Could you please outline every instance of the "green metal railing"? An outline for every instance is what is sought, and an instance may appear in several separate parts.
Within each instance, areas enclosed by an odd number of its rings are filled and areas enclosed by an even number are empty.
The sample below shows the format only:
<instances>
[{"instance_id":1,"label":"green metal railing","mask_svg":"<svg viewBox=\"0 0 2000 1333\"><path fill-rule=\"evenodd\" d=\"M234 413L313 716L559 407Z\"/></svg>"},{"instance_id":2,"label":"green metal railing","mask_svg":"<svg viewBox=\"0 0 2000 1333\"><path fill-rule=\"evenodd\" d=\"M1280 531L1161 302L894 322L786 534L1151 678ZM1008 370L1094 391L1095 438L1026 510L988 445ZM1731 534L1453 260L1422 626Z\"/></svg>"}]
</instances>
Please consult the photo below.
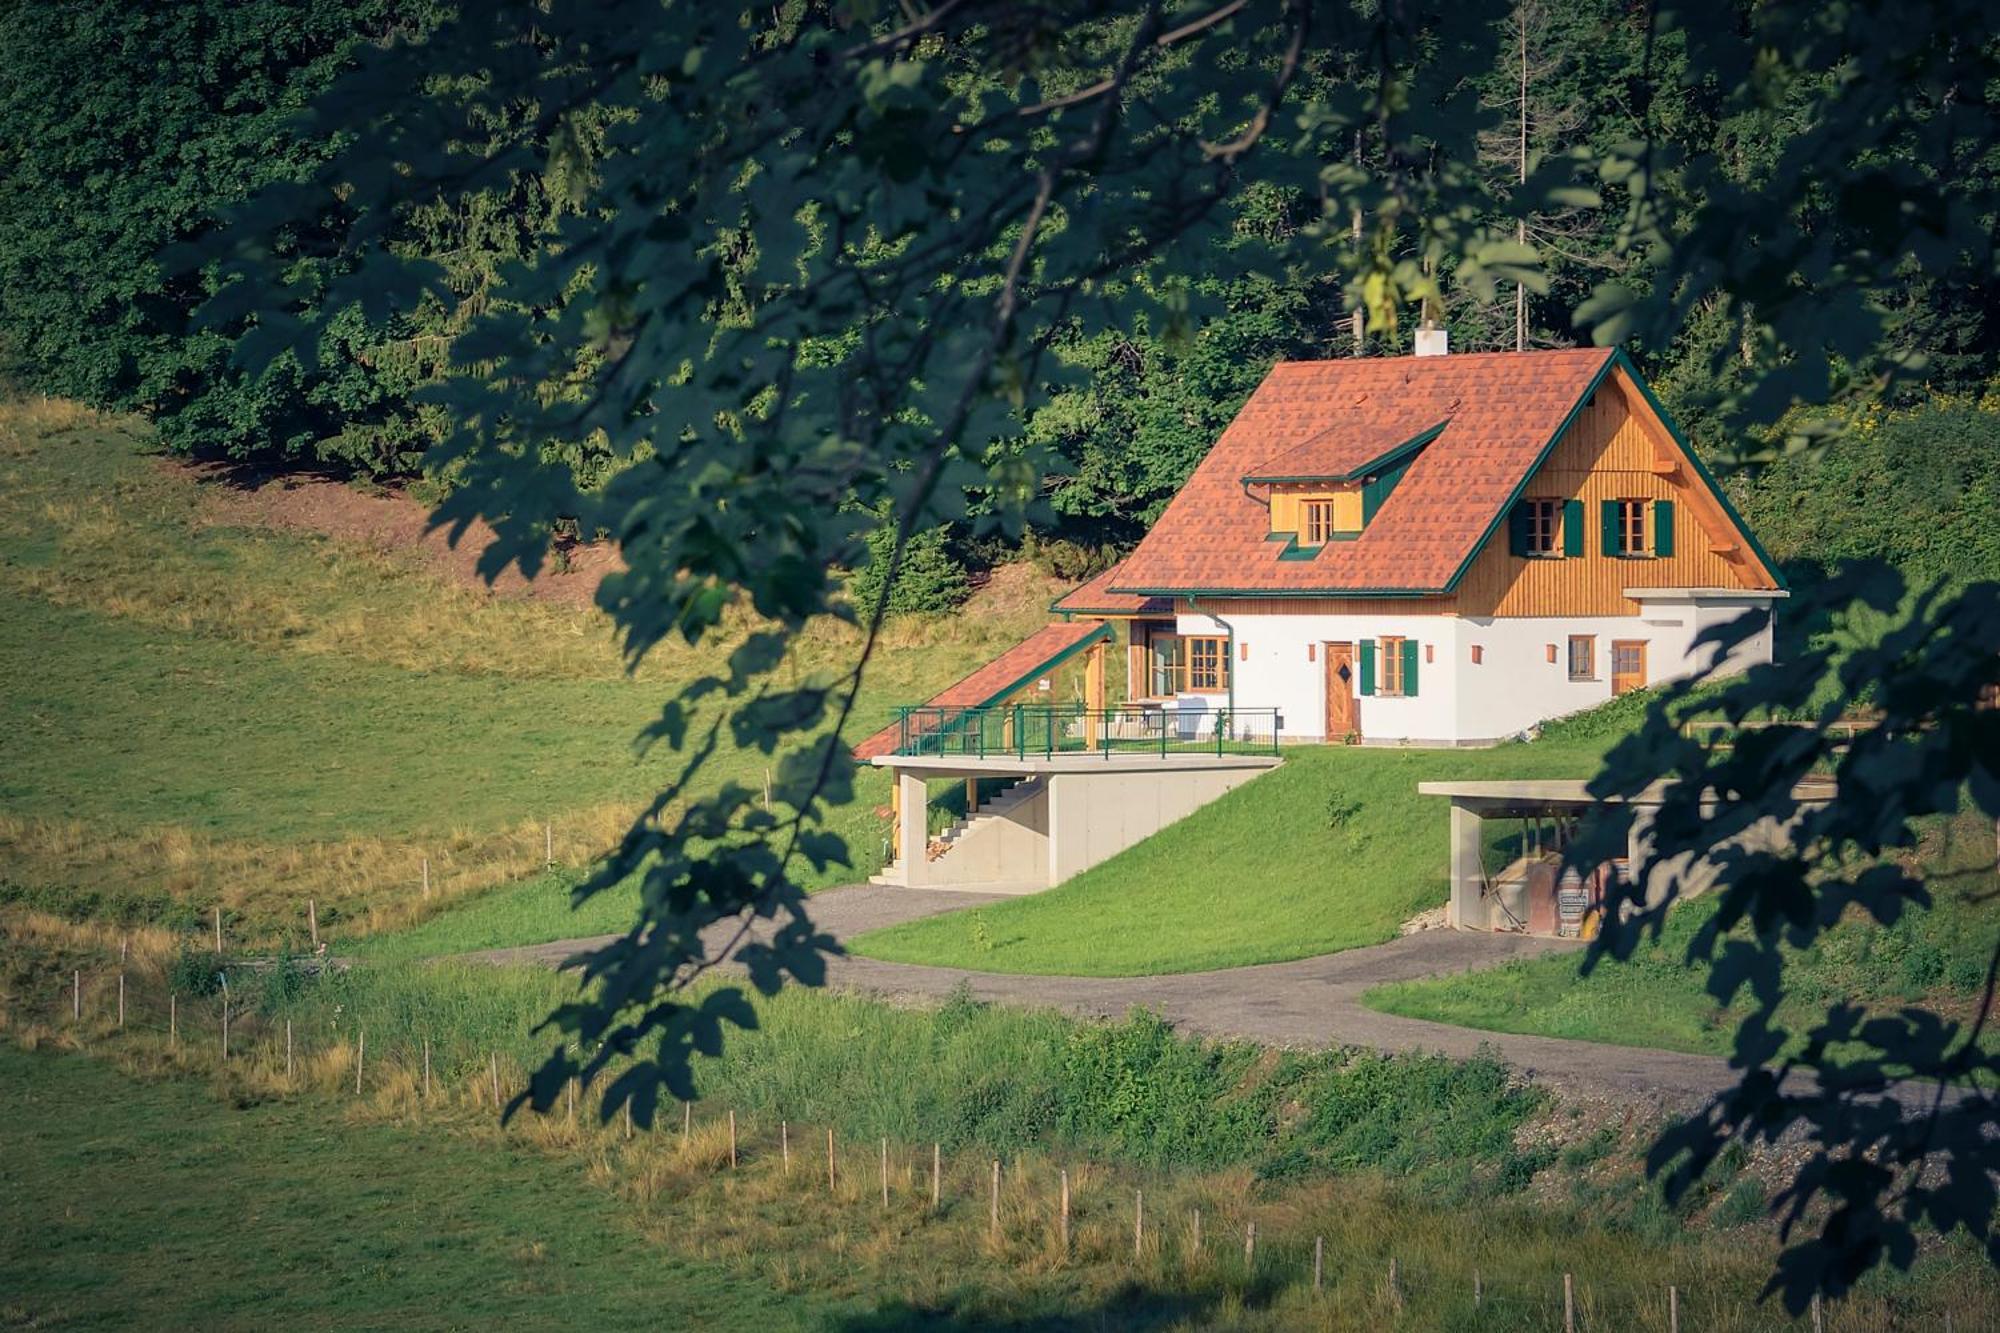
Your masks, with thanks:
<instances>
[{"instance_id":1,"label":"green metal railing","mask_svg":"<svg viewBox=\"0 0 2000 1333\"><path fill-rule=\"evenodd\" d=\"M1238 754L1277 755L1281 720L1276 709L1241 709L1187 710L1136 705L1091 710L1080 705L1013 705L978 708L956 708L927 705L899 709L897 754L910 756L1027 757L1093 753L1105 755Z\"/></svg>"}]
</instances>

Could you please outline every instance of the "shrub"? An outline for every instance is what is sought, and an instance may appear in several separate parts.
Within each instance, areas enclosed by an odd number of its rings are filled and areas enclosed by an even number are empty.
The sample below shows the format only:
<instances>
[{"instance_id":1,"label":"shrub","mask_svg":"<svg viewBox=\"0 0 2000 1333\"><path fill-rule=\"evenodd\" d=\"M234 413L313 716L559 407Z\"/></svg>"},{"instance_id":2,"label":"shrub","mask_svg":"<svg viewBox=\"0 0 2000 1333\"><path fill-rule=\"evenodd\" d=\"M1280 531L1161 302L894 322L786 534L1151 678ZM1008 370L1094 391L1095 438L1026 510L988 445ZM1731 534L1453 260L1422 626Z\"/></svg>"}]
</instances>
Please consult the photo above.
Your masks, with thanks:
<instances>
[{"instance_id":1,"label":"shrub","mask_svg":"<svg viewBox=\"0 0 2000 1333\"><path fill-rule=\"evenodd\" d=\"M168 970L168 983L171 990L176 993L204 997L218 993L221 988L221 973L217 957L209 952L184 944Z\"/></svg>"},{"instance_id":2,"label":"shrub","mask_svg":"<svg viewBox=\"0 0 2000 1333\"><path fill-rule=\"evenodd\" d=\"M886 605L891 614L938 613L953 609L965 600L970 590L966 572L949 551L945 527L914 532L906 545ZM863 617L871 613L880 595L895 537L895 526L886 520L870 532L866 539L868 559L852 576L848 590Z\"/></svg>"}]
</instances>

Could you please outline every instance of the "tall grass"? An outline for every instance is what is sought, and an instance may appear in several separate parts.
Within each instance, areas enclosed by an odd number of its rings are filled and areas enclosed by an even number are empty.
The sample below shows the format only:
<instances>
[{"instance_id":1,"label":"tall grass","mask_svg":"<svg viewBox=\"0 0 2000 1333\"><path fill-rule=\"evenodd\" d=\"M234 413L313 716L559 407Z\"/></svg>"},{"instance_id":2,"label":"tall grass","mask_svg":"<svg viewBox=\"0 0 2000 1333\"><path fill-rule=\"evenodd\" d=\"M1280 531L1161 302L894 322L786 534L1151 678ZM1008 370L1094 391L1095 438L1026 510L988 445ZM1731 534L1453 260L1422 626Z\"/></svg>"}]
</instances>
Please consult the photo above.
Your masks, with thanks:
<instances>
[{"instance_id":1,"label":"tall grass","mask_svg":"<svg viewBox=\"0 0 2000 1333\"><path fill-rule=\"evenodd\" d=\"M1560 1324L1563 1273L1575 1274L1581 1329L1664 1329L1666 1284L1679 1286L1683 1327L1744 1331L1794 1325L1754 1300L1775 1246L1739 1205L1678 1215L1639 1182L1615 1117L1569 1128L1591 1151L1555 1151L1568 1123L1475 1071L1462 1083L1431 1062L1259 1056L1174 1038L1143 1020L1101 1025L953 1003L928 1015L835 996L803 995L760 1006L763 1027L699 1069L704 1095L684 1139L677 1114L652 1128L596 1119L590 1096L499 1126L493 1078L511 1096L540 1045L522 1026L567 990L563 979L543 972L400 968L319 981L236 982L232 1058L221 1063L214 1000L183 999L178 1043L149 1021L113 1028L101 986L89 990L81 1024L42 998L55 962L110 965L96 927L51 926L33 941L43 983L7 986L0 1018L16 1044L94 1052L145 1078L207 1079L228 1105L296 1104L348 1125L412 1126L449 1149L461 1178L508 1190L522 1154L576 1163L583 1179L609 1192L664 1257L719 1266L779 1294L838 1301L854 1312L831 1326L854 1329L949 1326L1546 1329ZM1832 1330L1935 1327L1947 1309L1968 1330L1993 1307L1994 1277L1964 1246L1933 1244L1913 1277L1880 1276L1828 1313ZM1502 1140L1544 1167L1534 1178L1450 1167L1443 1153L1489 1161ZM232 1124L232 1157L260 1153L265 1123ZM128 958L150 1005L165 974L151 955ZM1062 1171L1070 1176L1071 1245L1061 1248L1056 1221ZM999 1229L990 1225L987 1192L993 1160L1003 1164ZM212 1175L195 1169L168 1185L198 1198ZM940 1208L931 1207L930 1143L941 1144ZM1747 1175L1717 1182L1710 1203L1749 1192ZM1148 1225L1134 1252L1134 1192L1143 1191ZM1314 1239L1324 1242L1324 1289L1311 1286ZM825 1130L834 1127L836 1180L825 1185ZM288 1018L296 1041L289 1071L280 1040ZM485 1163L466 1162L459 1141L485 1147Z\"/></svg>"}]
</instances>

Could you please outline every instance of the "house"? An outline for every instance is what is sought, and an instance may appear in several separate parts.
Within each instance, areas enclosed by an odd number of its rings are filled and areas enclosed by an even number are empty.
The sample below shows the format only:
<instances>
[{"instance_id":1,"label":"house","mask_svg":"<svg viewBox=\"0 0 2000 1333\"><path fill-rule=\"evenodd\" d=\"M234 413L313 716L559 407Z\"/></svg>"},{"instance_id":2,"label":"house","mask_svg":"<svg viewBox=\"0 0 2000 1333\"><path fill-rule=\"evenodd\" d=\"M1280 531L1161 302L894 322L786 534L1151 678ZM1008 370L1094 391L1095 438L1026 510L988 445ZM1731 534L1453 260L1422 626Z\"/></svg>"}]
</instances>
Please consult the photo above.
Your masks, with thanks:
<instances>
[{"instance_id":1,"label":"house","mask_svg":"<svg viewBox=\"0 0 2000 1333\"><path fill-rule=\"evenodd\" d=\"M1031 890L1059 883L1279 762L1279 741L1486 744L1624 692L1696 672L1716 650L1695 641L1707 628L1751 616L1720 671L1771 660L1773 603L1786 596L1780 575L1624 354L1606 349L1573 350L1282 363L1275 365L1133 553L1054 603L1058 620L858 744L854 752L894 778L894 856L882 883ZM938 838L929 835L930 782L965 783L965 818ZM1073 677L1077 699L1050 687L1057 672ZM1123 655L1123 690L1109 667Z\"/></svg>"},{"instance_id":2,"label":"house","mask_svg":"<svg viewBox=\"0 0 2000 1333\"><path fill-rule=\"evenodd\" d=\"M1692 674L1714 651L1693 646L1703 630L1749 613L1762 621L1719 668L1731 672L1772 657L1772 603L1786 596L1781 576L1630 361L1620 350L1577 349L1277 363L1130 557L1055 603L1063 617L1121 625L1134 701L1182 714L1272 707L1285 738L1447 744L1488 743L1633 689Z\"/></svg>"},{"instance_id":3,"label":"house","mask_svg":"<svg viewBox=\"0 0 2000 1333\"><path fill-rule=\"evenodd\" d=\"M1749 613L1755 626L1718 667L1728 673L1772 658L1771 607L1787 595L1780 574L1622 350L1562 350L1283 362L1275 364L1135 551L1053 604L1061 620L855 748L863 759L911 751L913 734L941 728L969 741L975 729L959 724L1019 699L1053 667L1083 654L1086 689L1072 737L1109 747L1114 739L1268 732L1286 739L1409 744L1488 744L1627 691L1695 673L1715 651L1694 643L1705 630ZM1125 698L1106 685L1105 653L1123 651Z\"/></svg>"}]
</instances>

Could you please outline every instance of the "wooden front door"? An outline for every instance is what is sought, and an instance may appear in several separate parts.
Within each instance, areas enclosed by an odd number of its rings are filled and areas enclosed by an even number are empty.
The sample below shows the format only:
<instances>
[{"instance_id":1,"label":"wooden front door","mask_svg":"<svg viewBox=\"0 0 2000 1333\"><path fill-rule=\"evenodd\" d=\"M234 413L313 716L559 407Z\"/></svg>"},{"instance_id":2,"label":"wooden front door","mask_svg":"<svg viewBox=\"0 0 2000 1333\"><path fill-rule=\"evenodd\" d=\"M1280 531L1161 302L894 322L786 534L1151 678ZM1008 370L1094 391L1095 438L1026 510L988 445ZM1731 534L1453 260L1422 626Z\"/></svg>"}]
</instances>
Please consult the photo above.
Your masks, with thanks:
<instances>
[{"instance_id":1,"label":"wooden front door","mask_svg":"<svg viewBox=\"0 0 2000 1333\"><path fill-rule=\"evenodd\" d=\"M1612 691L1615 696L1643 687L1646 683L1646 641L1625 641L1613 640L1611 647L1611 669Z\"/></svg>"},{"instance_id":2,"label":"wooden front door","mask_svg":"<svg viewBox=\"0 0 2000 1333\"><path fill-rule=\"evenodd\" d=\"M1356 686L1355 650L1353 643L1326 643L1324 649L1326 674L1325 681L1325 740L1336 741L1359 732Z\"/></svg>"}]
</instances>

